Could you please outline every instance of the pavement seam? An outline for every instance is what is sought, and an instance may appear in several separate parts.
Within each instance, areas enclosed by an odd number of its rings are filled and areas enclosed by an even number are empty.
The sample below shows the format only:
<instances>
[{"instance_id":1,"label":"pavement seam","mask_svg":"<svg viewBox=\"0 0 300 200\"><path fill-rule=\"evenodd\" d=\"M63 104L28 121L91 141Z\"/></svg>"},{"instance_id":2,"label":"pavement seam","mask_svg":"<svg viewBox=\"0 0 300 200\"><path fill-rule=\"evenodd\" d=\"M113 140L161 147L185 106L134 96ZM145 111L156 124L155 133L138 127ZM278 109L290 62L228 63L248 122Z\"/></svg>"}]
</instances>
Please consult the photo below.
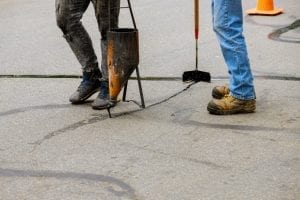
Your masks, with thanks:
<instances>
[{"instance_id":1,"label":"pavement seam","mask_svg":"<svg viewBox=\"0 0 300 200\"><path fill-rule=\"evenodd\" d=\"M19 74L21 75L13 74L0 74L0 79L28 79L58 79L62 78L65 79L78 79L83 78L79 75L52 75L32 74ZM279 74L277 75L254 75L254 78L260 80L277 80L296 81L300 81L300 77L296 76L283 75ZM153 76L145 76L139 78L143 81L181 81L183 77L173 77ZM210 79L213 80L228 80L229 76L214 76ZM137 80L137 77L130 77L129 80Z\"/></svg>"}]
</instances>

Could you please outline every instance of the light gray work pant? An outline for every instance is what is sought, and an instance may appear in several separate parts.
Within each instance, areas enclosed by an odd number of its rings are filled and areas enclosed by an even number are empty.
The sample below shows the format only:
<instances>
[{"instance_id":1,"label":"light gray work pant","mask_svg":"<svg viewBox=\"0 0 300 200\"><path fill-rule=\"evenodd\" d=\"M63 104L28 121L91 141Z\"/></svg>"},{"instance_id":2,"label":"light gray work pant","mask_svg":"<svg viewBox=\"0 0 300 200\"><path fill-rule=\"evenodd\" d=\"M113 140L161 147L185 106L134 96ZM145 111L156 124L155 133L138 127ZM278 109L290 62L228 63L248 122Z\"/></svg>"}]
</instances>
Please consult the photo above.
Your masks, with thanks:
<instances>
[{"instance_id":1,"label":"light gray work pant","mask_svg":"<svg viewBox=\"0 0 300 200\"><path fill-rule=\"evenodd\" d=\"M102 56L101 67L102 75L104 79L108 79L107 54L107 32L109 28L109 6L108 4L109 0L55 0L56 12L56 19L58 27L63 31L64 37L67 41L82 67L83 72L90 72L98 68L98 64L97 57L94 50L91 39L89 35L83 26L81 20L90 3L92 2L95 11L95 15L98 23L98 28L101 34L101 46ZM110 28L118 28L118 20L120 8L120 0L110 0L110 6L111 10L110 15Z\"/></svg>"}]
</instances>

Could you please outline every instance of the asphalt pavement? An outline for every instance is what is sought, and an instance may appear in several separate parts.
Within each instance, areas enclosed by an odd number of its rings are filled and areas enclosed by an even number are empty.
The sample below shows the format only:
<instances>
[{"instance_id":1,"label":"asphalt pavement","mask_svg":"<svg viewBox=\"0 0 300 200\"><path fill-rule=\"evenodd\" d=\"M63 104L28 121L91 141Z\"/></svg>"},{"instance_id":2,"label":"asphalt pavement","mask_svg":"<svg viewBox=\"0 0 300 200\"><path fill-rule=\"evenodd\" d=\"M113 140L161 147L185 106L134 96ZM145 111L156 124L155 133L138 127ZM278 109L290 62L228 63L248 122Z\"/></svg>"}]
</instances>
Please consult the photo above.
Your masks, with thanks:
<instances>
[{"instance_id":1,"label":"asphalt pavement","mask_svg":"<svg viewBox=\"0 0 300 200\"><path fill-rule=\"evenodd\" d=\"M121 102L112 110L112 119L106 110L97 111L90 108L95 95L83 105L71 105L68 100L69 96L77 87L80 81L80 66L56 25L53 0L0 0L0 191L0 200L96 200L283 200L300 200L300 55L300 5L298 0L275 0L275 6L284 9L284 13L273 17L244 15L244 32L247 42L251 65L255 79L257 99L256 113L225 116L210 115L205 108L211 97L211 91L214 86L228 83L228 75L222 55L211 25L210 1L201 1L200 9L199 69L212 73L212 82L182 83L181 78L183 71L193 70L195 66L195 56L193 32L193 3L180 0L133 0L132 4L140 36L140 71L146 106L143 110L135 103L141 103L135 73L128 86L127 102ZM83 23L90 34L99 59L101 60L99 34L91 5L83 17ZM131 27L128 9L122 9L120 17L120 27ZM244 11L256 6L256 0L243 1Z\"/></svg>"}]
</instances>

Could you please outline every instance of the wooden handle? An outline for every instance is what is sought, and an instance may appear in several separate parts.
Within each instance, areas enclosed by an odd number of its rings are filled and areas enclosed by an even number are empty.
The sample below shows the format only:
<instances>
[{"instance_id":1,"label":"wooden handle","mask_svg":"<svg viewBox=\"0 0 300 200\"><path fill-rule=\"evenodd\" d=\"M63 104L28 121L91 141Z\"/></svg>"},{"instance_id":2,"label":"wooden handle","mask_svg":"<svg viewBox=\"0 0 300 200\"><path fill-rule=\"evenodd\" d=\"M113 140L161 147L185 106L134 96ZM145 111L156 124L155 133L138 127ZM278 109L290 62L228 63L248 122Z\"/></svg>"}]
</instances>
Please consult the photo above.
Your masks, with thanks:
<instances>
[{"instance_id":1,"label":"wooden handle","mask_svg":"<svg viewBox=\"0 0 300 200\"><path fill-rule=\"evenodd\" d=\"M195 25L195 38L198 39L199 35L199 0L194 0L194 9Z\"/></svg>"}]
</instances>

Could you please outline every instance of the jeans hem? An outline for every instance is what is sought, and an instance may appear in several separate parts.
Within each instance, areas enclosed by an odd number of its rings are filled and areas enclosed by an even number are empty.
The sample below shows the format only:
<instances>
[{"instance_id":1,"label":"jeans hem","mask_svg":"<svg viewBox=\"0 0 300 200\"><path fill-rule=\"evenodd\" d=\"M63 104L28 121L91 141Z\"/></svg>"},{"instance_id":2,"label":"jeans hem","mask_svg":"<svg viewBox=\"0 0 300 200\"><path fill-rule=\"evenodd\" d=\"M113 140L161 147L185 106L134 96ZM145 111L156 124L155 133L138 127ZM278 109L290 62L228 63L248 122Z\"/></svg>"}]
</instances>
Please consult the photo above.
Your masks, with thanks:
<instances>
[{"instance_id":1,"label":"jeans hem","mask_svg":"<svg viewBox=\"0 0 300 200\"><path fill-rule=\"evenodd\" d=\"M255 95L250 96L246 96L236 95L231 92L230 91L230 95L237 99L246 101L249 100L255 100L256 99Z\"/></svg>"}]
</instances>

